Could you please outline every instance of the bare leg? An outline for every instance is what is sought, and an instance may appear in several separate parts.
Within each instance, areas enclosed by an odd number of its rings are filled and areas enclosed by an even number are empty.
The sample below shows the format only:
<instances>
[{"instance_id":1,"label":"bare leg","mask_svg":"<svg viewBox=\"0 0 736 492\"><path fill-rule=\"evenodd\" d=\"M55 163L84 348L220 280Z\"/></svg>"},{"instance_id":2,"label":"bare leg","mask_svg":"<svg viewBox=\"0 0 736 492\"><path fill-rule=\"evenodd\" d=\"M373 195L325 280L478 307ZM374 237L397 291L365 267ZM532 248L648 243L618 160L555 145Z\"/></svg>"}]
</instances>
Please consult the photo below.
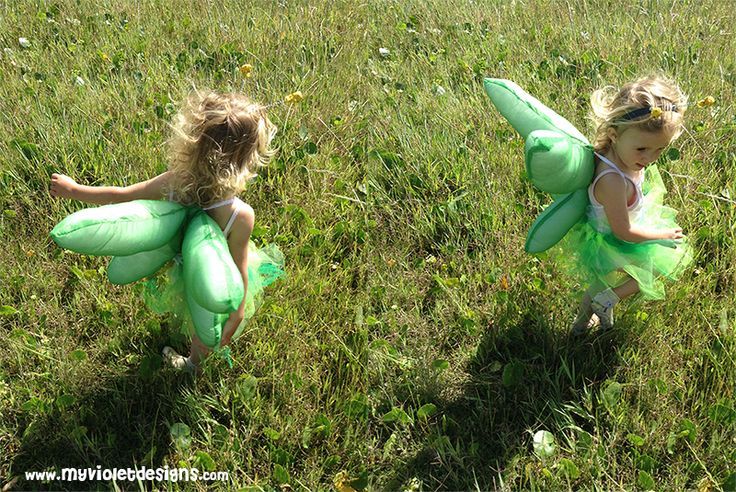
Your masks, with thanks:
<instances>
[{"instance_id":1,"label":"bare leg","mask_svg":"<svg viewBox=\"0 0 736 492\"><path fill-rule=\"evenodd\" d=\"M194 334L192 337L192 343L189 358L195 366L199 366L201 361L211 350Z\"/></svg>"},{"instance_id":2,"label":"bare leg","mask_svg":"<svg viewBox=\"0 0 736 492\"><path fill-rule=\"evenodd\" d=\"M612 290L620 299L624 299L630 296L639 292L640 290L639 286L636 280L630 277L627 281Z\"/></svg>"},{"instance_id":3,"label":"bare leg","mask_svg":"<svg viewBox=\"0 0 736 492\"><path fill-rule=\"evenodd\" d=\"M225 347L229 345L233 336L238 330L238 329L244 322L243 318L237 315L237 313L233 313L223 327L221 340L220 347Z\"/></svg>"},{"instance_id":4,"label":"bare leg","mask_svg":"<svg viewBox=\"0 0 736 492\"><path fill-rule=\"evenodd\" d=\"M237 326L233 326L232 328L225 331L223 331L220 347L224 347L229 345L231 341L231 339L238 327Z\"/></svg>"},{"instance_id":5,"label":"bare leg","mask_svg":"<svg viewBox=\"0 0 736 492\"><path fill-rule=\"evenodd\" d=\"M164 347L163 351L163 355L174 368L190 372L194 371L201 373L200 363L212 350L202 342L196 334L193 334L189 357L186 358L180 355L171 347ZM220 347L228 346L232 337L237 330L238 324L229 321L225 326L222 335Z\"/></svg>"}]
</instances>

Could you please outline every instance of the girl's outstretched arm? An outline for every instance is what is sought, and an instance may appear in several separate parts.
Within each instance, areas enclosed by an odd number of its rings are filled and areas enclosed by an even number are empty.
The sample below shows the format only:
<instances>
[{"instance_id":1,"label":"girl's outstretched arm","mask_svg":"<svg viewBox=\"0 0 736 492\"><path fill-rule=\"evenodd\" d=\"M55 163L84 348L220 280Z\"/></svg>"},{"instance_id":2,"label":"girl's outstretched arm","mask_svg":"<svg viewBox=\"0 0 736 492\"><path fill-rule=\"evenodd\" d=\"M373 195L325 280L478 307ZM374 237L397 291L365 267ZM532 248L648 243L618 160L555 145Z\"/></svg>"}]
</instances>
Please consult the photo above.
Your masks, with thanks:
<instances>
[{"instance_id":1,"label":"girl's outstretched arm","mask_svg":"<svg viewBox=\"0 0 736 492\"><path fill-rule=\"evenodd\" d=\"M684 237L682 229L662 229L658 230L640 227L630 223L626 200L626 183L622 177L613 174L602 177L595 186L597 200L602 204L613 234L620 240L636 243L653 240L676 240Z\"/></svg>"},{"instance_id":2,"label":"girl's outstretched arm","mask_svg":"<svg viewBox=\"0 0 736 492\"><path fill-rule=\"evenodd\" d=\"M170 173L167 171L151 179L124 187L110 186L101 186L97 187L81 185L68 176L61 174L54 173L51 177L50 194L55 197L69 198L88 203L104 205L105 204L119 203L139 199L149 199L153 200L160 199L164 196L166 186L170 178Z\"/></svg>"}]
</instances>

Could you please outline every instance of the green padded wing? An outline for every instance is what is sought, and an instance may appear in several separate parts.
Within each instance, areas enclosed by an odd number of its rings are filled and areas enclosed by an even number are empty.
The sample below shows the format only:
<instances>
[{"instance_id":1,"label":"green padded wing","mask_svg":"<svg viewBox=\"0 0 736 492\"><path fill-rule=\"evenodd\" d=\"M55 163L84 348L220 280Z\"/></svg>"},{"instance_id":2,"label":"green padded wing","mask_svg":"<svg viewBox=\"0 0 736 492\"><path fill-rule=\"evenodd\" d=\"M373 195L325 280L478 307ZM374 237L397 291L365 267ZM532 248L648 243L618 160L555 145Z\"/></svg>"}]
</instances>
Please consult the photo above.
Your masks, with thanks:
<instances>
[{"instance_id":1,"label":"green padded wing","mask_svg":"<svg viewBox=\"0 0 736 492\"><path fill-rule=\"evenodd\" d=\"M572 138L585 144L589 143L585 136L581 133L568 121L522 89L512 81L502 79L486 78L484 82L485 91L496 107L522 137L526 139L530 132L541 129L558 131L566 134Z\"/></svg>"},{"instance_id":2,"label":"green padded wing","mask_svg":"<svg viewBox=\"0 0 736 492\"><path fill-rule=\"evenodd\" d=\"M127 256L159 248L168 243L181 227L187 215L185 206L172 202L153 200L137 200L128 202L84 209L70 215L54 227L50 234L52 238L59 246L81 254L96 255Z\"/></svg>"},{"instance_id":3,"label":"green padded wing","mask_svg":"<svg viewBox=\"0 0 736 492\"><path fill-rule=\"evenodd\" d=\"M565 195L557 199L540 214L530 228L525 245L525 250L530 253L540 253L557 244L567 233L583 216L589 201L586 189L581 189L575 192Z\"/></svg>"},{"instance_id":4,"label":"green padded wing","mask_svg":"<svg viewBox=\"0 0 736 492\"><path fill-rule=\"evenodd\" d=\"M182 247L184 278L187 291L198 304L207 310L216 313L227 313L237 310L244 296L244 288L242 276L231 256L224 234L216 222L203 211L199 211L192 217L185 232Z\"/></svg>"},{"instance_id":5,"label":"green padded wing","mask_svg":"<svg viewBox=\"0 0 736 492\"><path fill-rule=\"evenodd\" d=\"M559 132L548 130L534 130L528 136L525 143L525 159L527 174L534 185L541 190L553 194L565 194L586 187L591 183L594 172L594 161L592 148Z\"/></svg>"}]
</instances>

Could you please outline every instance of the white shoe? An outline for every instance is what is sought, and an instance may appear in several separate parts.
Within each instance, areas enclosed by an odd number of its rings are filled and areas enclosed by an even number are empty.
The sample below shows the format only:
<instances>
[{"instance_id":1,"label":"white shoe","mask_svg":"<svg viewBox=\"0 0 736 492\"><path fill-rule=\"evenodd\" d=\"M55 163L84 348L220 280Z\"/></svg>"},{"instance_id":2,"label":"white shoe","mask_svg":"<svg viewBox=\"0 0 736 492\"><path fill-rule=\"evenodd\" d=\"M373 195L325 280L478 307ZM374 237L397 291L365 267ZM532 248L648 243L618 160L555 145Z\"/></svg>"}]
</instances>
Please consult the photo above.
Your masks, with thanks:
<instances>
[{"instance_id":1,"label":"white shoe","mask_svg":"<svg viewBox=\"0 0 736 492\"><path fill-rule=\"evenodd\" d=\"M165 346L162 352L164 358L168 364L177 370L190 373L195 372L196 368L195 364L190 359L179 354L171 347Z\"/></svg>"},{"instance_id":2,"label":"white shoe","mask_svg":"<svg viewBox=\"0 0 736 492\"><path fill-rule=\"evenodd\" d=\"M600 320L598 316L591 311L590 315L580 314L573 324L571 328L571 334L574 336L580 336L584 335L597 326L600 326Z\"/></svg>"},{"instance_id":3,"label":"white shoe","mask_svg":"<svg viewBox=\"0 0 736 492\"><path fill-rule=\"evenodd\" d=\"M591 303L591 307L595 315L597 315L600 320L600 330L608 330L613 328L614 322L613 307L621 300L610 288L601 292L594 296Z\"/></svg>"}]
</instances>

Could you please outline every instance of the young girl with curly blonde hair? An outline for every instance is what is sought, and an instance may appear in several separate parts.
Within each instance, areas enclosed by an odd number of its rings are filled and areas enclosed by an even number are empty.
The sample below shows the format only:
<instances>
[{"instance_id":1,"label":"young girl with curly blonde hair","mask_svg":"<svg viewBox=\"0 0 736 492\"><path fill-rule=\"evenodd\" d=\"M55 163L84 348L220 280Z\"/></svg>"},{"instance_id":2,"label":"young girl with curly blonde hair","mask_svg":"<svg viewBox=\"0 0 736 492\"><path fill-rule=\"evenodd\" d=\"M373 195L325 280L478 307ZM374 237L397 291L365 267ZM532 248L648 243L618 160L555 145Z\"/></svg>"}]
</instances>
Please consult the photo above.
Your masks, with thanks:
<instances>
[{"instance_id":1,"label":"young girl with curly blonde hair","mask_svg":"<svg viewBox=\"0 0 736 492\"><path fill-rule=\"evenodd\" d=\"M665 296L661 278L677 279L692 260L691 249L682 230L675 221L676 211L662 204L665 188L655 163L666 147L682 133L687 98L675 83L663 76L650 76L629 83L618 89L609 86L596 91L591 95L592 116L597 128L593 144L596 167L593 180L588 189L590 204L587 210L587 220L573 228L565 240L565 247L575 259L578 267L590 285L582 301L572 331L579 335L599 323L602 330L614 325L613 307L621 300L637 293L648 299L661 299Z\"/></svg>"},{"instance_id":2,"label":"young girl with curly blonde hair","mask_svg":"<svg viewBox=\"0 0 736 492\"><path fill-rule=\"evenodd\" d=\"M277 130L268 118L264 107L237 93L197 92L192 95L174 119L168 144L170 157L167 171L149 180L123 187L91 187L78 184L70 177L60 174L52 174L50 195L96 204L109 204L141 199L168 199L187 205L196 205L205 210L223 230L232 257L242 276L246 294L238 309L231 313L223 327L221 347L228 346L232 339L240 333L246 320L254 314L265 286L283 274L283 257L275 246L258 251L249 240L255 221L254 210L236 196L243 191L248 180L255 176L257 168L266 165L274 153L269 146ZM153 308L160 311L169 310L186 318L187 314L182 294L182 281L170 281L165 289L154 289L157 299L149 298ZM201 359L210 351L194 334L189 357L180 356L170 347L164 347L164 356L176 368L189 371L197 370ZM171 275L171 269L168 277L178 279L181 275Z\"/></svg>"}]
</instances>

